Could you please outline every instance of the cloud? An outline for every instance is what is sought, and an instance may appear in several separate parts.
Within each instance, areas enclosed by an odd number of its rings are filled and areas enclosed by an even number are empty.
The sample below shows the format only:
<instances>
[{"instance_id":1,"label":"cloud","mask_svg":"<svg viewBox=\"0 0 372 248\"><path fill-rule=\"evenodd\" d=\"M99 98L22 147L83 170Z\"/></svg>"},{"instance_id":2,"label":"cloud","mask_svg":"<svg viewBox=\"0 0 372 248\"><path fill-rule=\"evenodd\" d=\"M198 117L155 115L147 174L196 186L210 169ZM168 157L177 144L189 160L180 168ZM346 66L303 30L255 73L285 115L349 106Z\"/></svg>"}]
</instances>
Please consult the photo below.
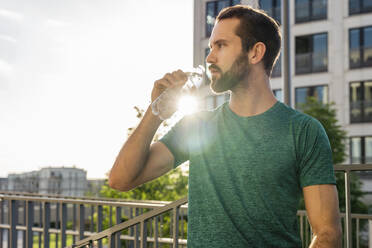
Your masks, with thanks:
<instances>
[{"instance_id":1,"label":"cloud","mask_svg":"<svg viewBox=\"0 0 372 248\"><path fill-rule=\"evenodd\" d=\"M0 72L1 74L10 75L13 73L13 66L11 65L7 62L1 59L0 60Z\"/></svg>"},{"instance_id":2,"label":"cloud","mask_svg":"<svg viewBox=\"0 0 372 248\"><path fill-rule=\"evenodd\" d=\"M2 40L12 43L17 43L17 40L14 38L10 36L6 35L1 35L0 33L0 40Z\"/></svg>"},{"instance_id":3,"label":"cloud","mask_svg":"<svg viewBox=\"0 0 372 248\"><path fill-rule=\"evenodd\" d=\"M1 17L12 20L17 21L22 21L24 18L24 16L20 13L4 9L0 9L0 17Z\"/></svg>"},{"instance_id":4,"label":"cloud","mask_svg":"<svg viewBox=\"0 0 372 248\"><path fill-rule=\"evenodd\" d=\"M65 27L69 25L69 23L67 22L53 19L49 19L45 21L45 25L48 27L57 28Z\"/></svg>"}]
</instances>

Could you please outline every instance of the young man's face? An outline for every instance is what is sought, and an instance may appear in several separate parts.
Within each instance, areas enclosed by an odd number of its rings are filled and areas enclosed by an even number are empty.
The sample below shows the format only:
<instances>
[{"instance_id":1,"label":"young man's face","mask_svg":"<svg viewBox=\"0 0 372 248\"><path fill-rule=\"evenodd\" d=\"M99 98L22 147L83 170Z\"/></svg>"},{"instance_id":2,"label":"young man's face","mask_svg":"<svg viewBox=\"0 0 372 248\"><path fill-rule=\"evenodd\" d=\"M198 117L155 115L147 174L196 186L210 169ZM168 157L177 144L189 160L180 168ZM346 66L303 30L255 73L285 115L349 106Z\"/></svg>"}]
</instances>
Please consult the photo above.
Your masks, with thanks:
<instances>
[{"instance_id":1,"label":"young man's face","mask_svg":"<svg viewBox=\"0 0 372 248\"><path fill-rule=\"evenodd\" d=\"M229 90L239 83L249 71L249 66L247 54L243 53L241 39L234 33L240 22L237 18L229 18L217 22L214 27L210 39L210 52L205 61L211 65L208 68L211 74L211 87L214 92L219 93Z\"/></svg>"}]
</instances>

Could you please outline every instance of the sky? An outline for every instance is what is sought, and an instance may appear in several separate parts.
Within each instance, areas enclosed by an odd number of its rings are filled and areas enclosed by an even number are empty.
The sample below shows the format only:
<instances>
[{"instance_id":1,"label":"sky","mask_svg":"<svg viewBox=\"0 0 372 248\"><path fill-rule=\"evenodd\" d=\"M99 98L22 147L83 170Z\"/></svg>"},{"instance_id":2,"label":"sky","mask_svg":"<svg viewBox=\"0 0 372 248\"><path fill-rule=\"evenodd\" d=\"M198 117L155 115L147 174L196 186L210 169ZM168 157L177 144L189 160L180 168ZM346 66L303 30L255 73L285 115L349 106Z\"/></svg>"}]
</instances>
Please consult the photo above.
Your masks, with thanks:
<instances>
[{"instance_id":1,"label":"sky","mask_svg":"<svg viewBox=\"0 0 372 248\"><path fill-rule=\"evenodd\" d=\"M166 73L180 68L186 70L192 67L193 47L193 0L187 0L31 0L0 0L0 177L5 177L10 173L18 173L36 170L46 167L69 167L73 166L87 170L87 178L104 178L106 173L110 170L119 151L127 138L127 128L137 125L135 106L147 109L154 80L161 78Z\"/></svg>"}]
</instances>

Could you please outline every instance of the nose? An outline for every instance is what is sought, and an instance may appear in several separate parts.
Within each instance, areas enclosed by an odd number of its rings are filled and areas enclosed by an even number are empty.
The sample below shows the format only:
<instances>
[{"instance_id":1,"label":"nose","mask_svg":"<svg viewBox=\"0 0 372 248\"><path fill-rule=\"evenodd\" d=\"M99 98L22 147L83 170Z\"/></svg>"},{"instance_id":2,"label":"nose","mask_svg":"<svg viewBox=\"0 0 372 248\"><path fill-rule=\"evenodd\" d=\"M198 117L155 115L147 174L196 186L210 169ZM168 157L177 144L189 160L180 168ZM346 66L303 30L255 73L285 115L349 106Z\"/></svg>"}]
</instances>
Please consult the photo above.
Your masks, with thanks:
<instances>
[{"instance_id":1,"label":"nose","mask_svg":"<svg viewBox=\"0 0 372 248\"><path fill-rule=\"evenodd\" d=\"M215 64L217 62L216 59L215 55L214 54L212 49L210 49L208 54L206 58L206 63L211 64Z\"/></svg>"}]
</instances>

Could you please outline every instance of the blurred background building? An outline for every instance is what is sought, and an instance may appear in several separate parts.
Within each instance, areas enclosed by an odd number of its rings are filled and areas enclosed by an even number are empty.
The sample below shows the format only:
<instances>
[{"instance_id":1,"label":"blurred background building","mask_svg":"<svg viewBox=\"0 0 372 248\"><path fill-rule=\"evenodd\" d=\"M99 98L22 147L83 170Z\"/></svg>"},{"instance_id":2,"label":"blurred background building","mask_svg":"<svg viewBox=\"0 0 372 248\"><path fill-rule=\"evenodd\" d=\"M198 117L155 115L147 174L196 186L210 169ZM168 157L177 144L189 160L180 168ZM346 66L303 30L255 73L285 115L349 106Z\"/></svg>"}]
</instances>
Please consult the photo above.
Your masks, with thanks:
<instances>
[{"instance_id":1,"label":"blurred background building","mask_svg":"<svg viewBox=\"0 0 372 248\"><path fill-rule=\"evenodd\" d=\"M14 174L9 174L7 178L0 178L0 190L2 191L25 192L43 194L55 194L67 196L81 197L86 195L93 196L98 196L102 185L104 184L105 179L94 179L88 180L86 176L87 174L85 170L73 167L50 167L46 168L43 168L37 171Z\"/></svg>"}]
</instances>

